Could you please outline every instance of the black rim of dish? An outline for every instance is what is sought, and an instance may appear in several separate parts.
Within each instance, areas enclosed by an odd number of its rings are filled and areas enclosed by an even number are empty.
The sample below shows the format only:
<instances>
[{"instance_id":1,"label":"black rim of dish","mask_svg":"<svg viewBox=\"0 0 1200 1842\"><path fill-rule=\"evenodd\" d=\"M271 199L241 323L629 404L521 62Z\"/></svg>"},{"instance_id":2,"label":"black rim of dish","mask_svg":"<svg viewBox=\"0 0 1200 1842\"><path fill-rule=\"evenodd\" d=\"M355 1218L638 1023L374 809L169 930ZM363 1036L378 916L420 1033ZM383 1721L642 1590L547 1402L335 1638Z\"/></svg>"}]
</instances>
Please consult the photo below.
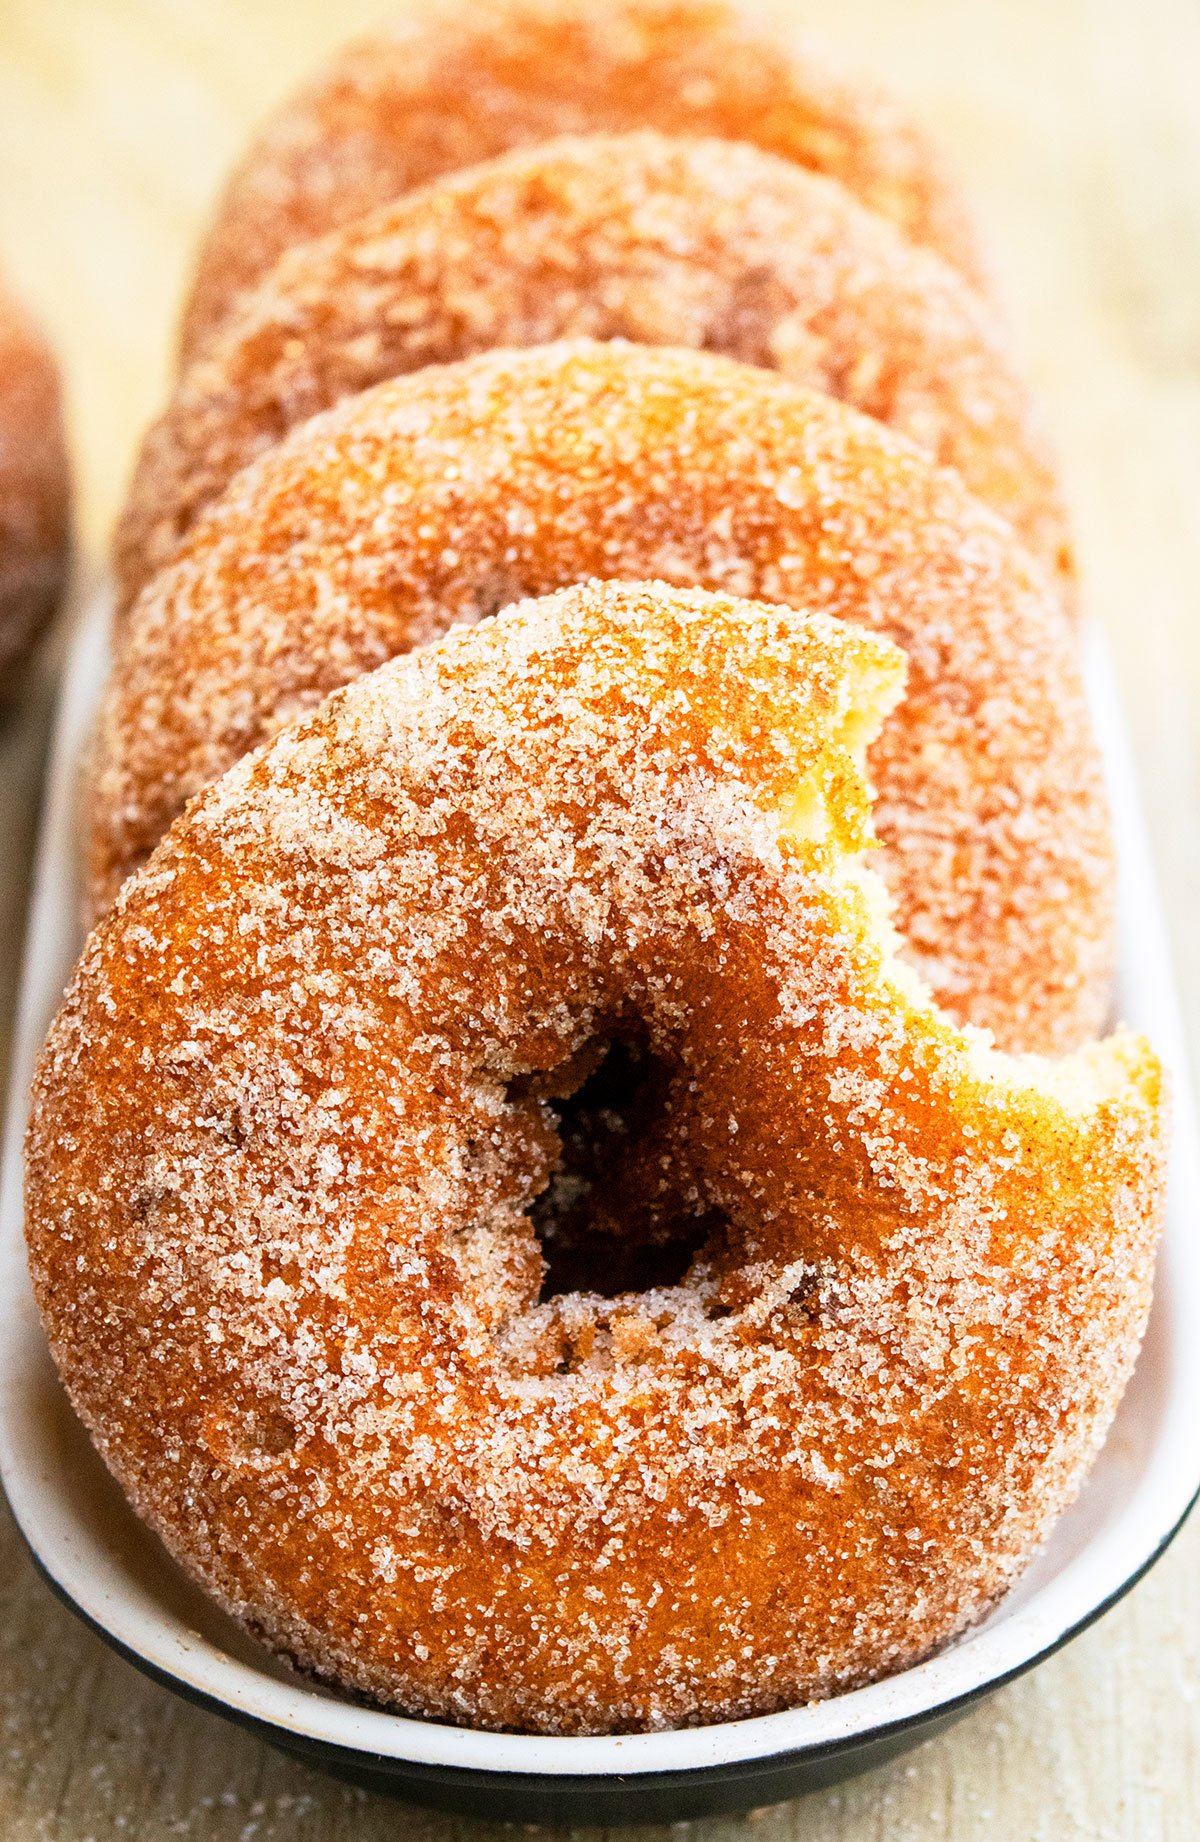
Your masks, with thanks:
<instances>
[{"instance_id":1,"label":"black rim of dish","mask_svg":"<svg viewBox=\"0 0 1200 1842\"><path fill-rule=\"evenodd\" d=\"M937 1724L944 1725L992 1693L1037 1667L1101 1619L1153 1569L1179 1534L1200 1499L1199 1485L1178 1518L1150 1553L1117 1587L1052 1641L1026 1659L984 1683L923 1710L844 1737L741 1759L669 1770L583 1774L552 1774L422 1761L350 1747L277 1724L266 1717L233 1706L214 1693L191 1684L141 1654L84 1609L46 1567L17 1522L18 1531L37 1572L61 1603L117 1654L151 1680L206 1711L233 1722L297 1758L332 1769L368 1768L381 1778L471 1787L501 1786L514 1795L536 1786L547 1801L559 1790L564 1796L619 1787L632 1797L639 1790L663 1792L704 1782L730 1782L830 1759Z\"/></svg>"}]
</instances>

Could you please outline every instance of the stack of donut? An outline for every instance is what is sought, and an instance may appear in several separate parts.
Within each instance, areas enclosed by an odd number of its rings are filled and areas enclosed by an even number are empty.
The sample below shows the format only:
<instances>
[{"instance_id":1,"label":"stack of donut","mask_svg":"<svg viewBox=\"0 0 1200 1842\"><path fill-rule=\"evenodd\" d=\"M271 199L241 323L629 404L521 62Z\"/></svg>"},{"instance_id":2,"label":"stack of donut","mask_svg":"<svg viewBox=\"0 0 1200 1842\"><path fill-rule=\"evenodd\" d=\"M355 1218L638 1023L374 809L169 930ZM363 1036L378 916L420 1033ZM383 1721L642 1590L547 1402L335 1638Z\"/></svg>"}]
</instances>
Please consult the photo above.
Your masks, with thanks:
<instances>
[{"instance_id":1,"label":"stack of donut","mask_svg":"<svg viewBox=\"0 0 1200 1842\"><path fill-rule=\"evenodd\" d=\"M40 1064L28 1147L28 1236L51 1348L77 1408L130 1501L189 1572L299 1670L400 1711L548 1734L627 1731L751 1716L832 1694L918 1661L987 1613L1078 1491L1121 1398L1147 1318L1164 1183L1164 1082L1150 1046L1123 1031L1100 1041L1112 975L1112 843L1077 661L1075 565L1054 466L987 296L959 201L923 140L887 100L716 0L510 0L501 8L442 7L341 54L265 128L232 181L200 255L174 397L145 440L116 537L116 653L90 760L85 878L92 931Z\"/></svg>"}]
</instances>

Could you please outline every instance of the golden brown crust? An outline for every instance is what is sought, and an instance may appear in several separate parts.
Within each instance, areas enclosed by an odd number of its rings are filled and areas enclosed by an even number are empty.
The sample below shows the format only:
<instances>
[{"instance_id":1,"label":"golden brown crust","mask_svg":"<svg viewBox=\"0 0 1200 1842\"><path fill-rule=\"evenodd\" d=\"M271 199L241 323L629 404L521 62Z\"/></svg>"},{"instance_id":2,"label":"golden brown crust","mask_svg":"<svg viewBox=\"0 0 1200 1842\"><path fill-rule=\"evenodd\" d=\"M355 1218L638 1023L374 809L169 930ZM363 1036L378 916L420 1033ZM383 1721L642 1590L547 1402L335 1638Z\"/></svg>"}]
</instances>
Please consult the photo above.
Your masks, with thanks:
<instances>
[{"instance_id":1,"label":"golden brown crust","mask_svg":"<svg viewBox=\"0 0 1200 1842\"><path fill-rule=\"evenodd\" d=\"M857 198L975 279L979 261L960 201L926 141L886 96L840 73L807 42L717 0L618 0L599 8L584 0L516 0L482 6L451 0L400 19L388 30L345 48L268 122L231 179L202 249L184 321L183 356L192 357L225 319L239 294L257 282L285 249L343 224L446 171L564 133L642 128L748 142L841 180Z\"/></svg>"},{"instance_id":2,"label":"golden brown crust","mask_svg":"<svg viewBox=\"0 0 1200 1842\"><path fill-rule=\"evenodd\" d=\"M1119 1037L1057 1065L997 1055L931 1011L890 957L853 856L869 824L856 753L900 688L894 648L824 617L645 586L607 585L520 607L365 677L232 770L189 810L90 941L38 1070L28 1159L32 1270L58 1365L109 1466L179 1559L252 1629L310 1671L408 1710L487 1726L584 1733L761 1714L904 1667L981 1615L1021 1569L1083 1477L1130 1372L1148 1305L1163 1163L1160 1070L1143 1042ZM638 1023L666 1079L652 1143L664 1200L706 1237L681 1282L614 1298L576 1291L537 1302L542 1263L527 1211L559 1153L551 1094L577 1086L592 1044Z\"/></svg>"},{"instance_id":3,"label":"golden brown crust","mask_svg":"<svg viewBox=\"0 0 1200 1842\"><path fill-rule=\"evenodd\" d=\"M4 695L8 677L43 628L62 596L69 559L69 473L57 363L42 335L0 282L0 698Z\"/></svg>"},{"instance_id":4,"label":"golden brown crust","mask_svg":"<svg viewBox=\"0 0 1200 1842\"><path fill-rule=\"evenodd\" d=\"M1008 520L1069 595L1073 565L1061 493L1029 400L989 309L945 263L860 206L836 183L748 146L639 133L561 140L449 176L286 255L234 312L208 352L187 369L168 408L144 443L114 546L120 597L126 606L238 470L304 418L389 377L499 346L526 346L573 334L716 350L820 388L908 434Z\"/></svg>"},{"instance_id":5,"label":"golden brown crust","mask_svg":"<svg viewBox=\"0 0 1200 1842\"><path fill-rule=\"evenodd\" d=\"M906 442L833 401L768 373L705 354L583 342L479 357L380 385L309 422L242 472L131 611L100 725L91 814L90 887L98 913L189 797L296 713L381 661L524 595L592 577L660 578L825 609L892 635L911 656L910 695L873 754L889 883L913 958L952 1014L992 1026L1006 1046L1064 1049L1097 1031L1107 1003L1111 958L1111 850L1103 797L1067 621L1009 530Z\"/></svg>"}]
</instances>

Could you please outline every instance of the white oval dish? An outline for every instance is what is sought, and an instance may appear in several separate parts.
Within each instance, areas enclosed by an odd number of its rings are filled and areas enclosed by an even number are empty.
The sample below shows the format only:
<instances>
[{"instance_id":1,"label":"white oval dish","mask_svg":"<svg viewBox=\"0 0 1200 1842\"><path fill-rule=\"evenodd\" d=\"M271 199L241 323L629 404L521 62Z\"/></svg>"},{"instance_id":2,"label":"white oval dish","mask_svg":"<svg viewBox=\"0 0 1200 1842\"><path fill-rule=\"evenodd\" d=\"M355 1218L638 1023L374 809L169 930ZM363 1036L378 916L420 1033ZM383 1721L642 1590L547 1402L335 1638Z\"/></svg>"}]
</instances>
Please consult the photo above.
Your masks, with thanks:
<instances>
[{"instance_id":1,"label":"white oval dish","mask_svg":"<svg viewBox=\"0 0 1200 1842\"><path fill-rule=\"evenodd\" d=\"M38 1048L78 949L75 791L79 755L106 667L106 608L97 603L83 619L70 656L58 714L38 853L15 1040L0 1202L0 1472L17 1523L42 1574L81 1617L130 1660L178 1692L259 1731L276 1745L346 1777L423 1802L494 1818L534 1822L669 1821L766 1804L872 1765L946 1725L972 1702L1051 1653L1120 1597L1166 1548L1200 1489L1200 1253L1200 1159L1168 953L1111 673L1097 643L1089 642L1089 677L1096 723L1104 749L1121 861L1119 1014L1149 1034L1172 1070L1175 1126L1168 1218L1150 1327L1131 1385L1087 1486L1023 1581L980 1627L933 1659L873 1686L773 1716L675 1732L594 1738L552 1738L471 1731L362 1707L298 1680L242 1633L187 1581L130 1511L67 1405L46 1350L24 1264L21 1155L29 1082Z\"/></svg>"}]
</instances>

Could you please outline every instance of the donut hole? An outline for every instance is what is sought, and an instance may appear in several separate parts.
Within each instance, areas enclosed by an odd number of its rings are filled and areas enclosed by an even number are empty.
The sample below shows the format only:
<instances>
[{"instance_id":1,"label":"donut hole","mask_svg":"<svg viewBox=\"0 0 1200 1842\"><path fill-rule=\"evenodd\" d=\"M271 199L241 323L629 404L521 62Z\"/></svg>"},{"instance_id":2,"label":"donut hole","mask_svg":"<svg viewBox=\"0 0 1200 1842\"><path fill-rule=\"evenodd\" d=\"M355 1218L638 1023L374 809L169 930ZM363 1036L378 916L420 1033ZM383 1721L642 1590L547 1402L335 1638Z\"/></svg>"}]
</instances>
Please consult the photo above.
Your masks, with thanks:
<instances>
[{"instance_id":1,"label":"donut hole","mask_svg":"<svg viewBox=\"0 0 1200 1842\"><path fill-rule=\"evenodd\" d=\"M681 1181L676 1164L667 1156L665 1123L675 1070L653 1050L638 1024L625 1024L592 1038L562 1069L540 1078L539 1095L552 1120L561 1147L556 1168L528 1212L546 1268L538 1303L580 1292L608 1298L675 1287L684 1280L698 1255L725 1229L724 1217ZM529 1076L509 1087L514 1098L526 1098L531 1090ZM574 1352L566 1353L566 1366L573 1366Z\"/></svg>"}]
</instances>

